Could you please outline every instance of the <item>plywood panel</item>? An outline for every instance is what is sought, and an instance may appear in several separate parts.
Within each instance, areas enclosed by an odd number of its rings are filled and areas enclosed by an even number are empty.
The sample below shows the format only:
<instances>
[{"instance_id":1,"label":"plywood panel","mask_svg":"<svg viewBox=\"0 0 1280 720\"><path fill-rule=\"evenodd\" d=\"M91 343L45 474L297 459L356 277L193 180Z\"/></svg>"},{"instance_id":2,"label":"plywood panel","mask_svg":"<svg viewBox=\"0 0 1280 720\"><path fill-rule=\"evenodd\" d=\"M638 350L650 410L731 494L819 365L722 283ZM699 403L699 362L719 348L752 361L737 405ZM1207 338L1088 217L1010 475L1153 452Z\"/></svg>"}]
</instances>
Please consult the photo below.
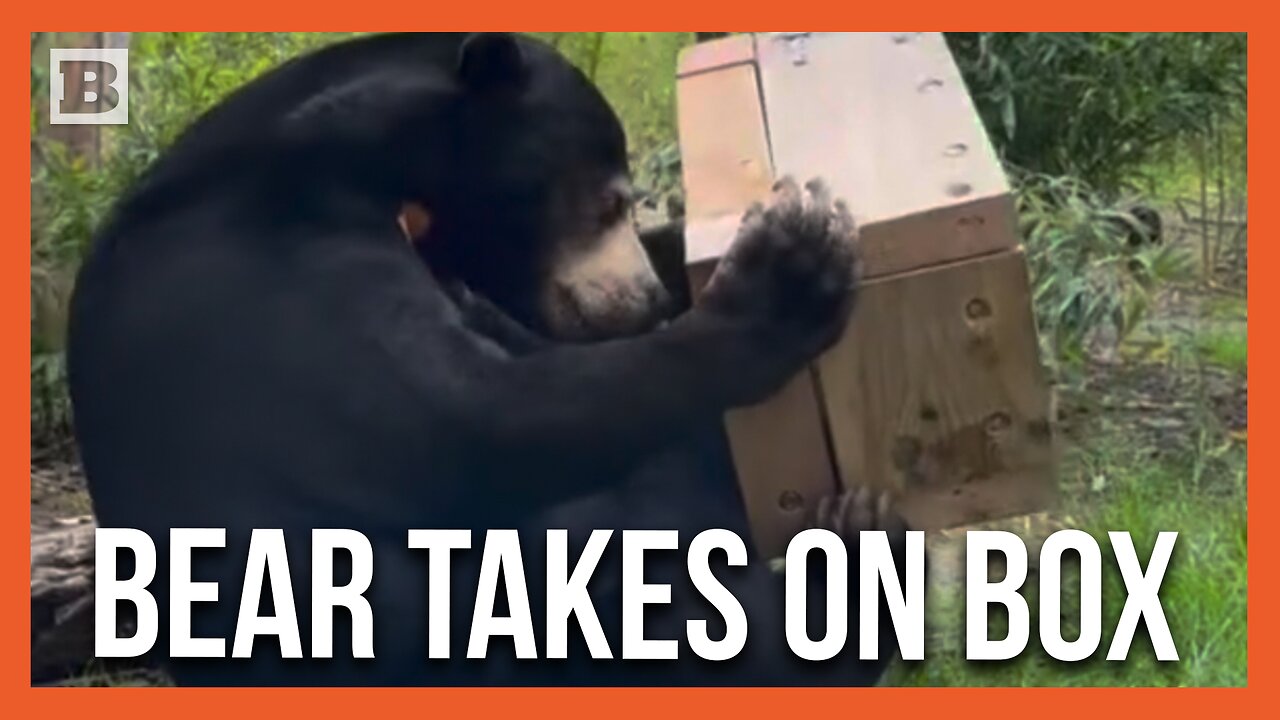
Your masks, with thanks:
<instances>
[{"instance_id":1,"label":"plywood panel","mask_svg":"<svg viewBox=\"0 0 1280 720\"><path fill-rule=\"evenodd\" d=\"M724 38L711 42L697 43L687 47L681 52L678 64L678 78L684 78L702 72L724 69L732 65L751 63L755 63L755 36L748 33Z\"/></svg>"},{"instance_id":2,"label":"plywood panel","mask_svg":"<svg viewBox=\"0 0 1280 720\"><path fill-rule=\"evenodd\" d=\"M759 100L756 70L753 64L740 64L718 71L693 75L680 79L677 91L679 118L678 123L686 197L686 257L689 264L716 260L726 251L734 236L741 216L751 203L768 197L773 181L767 136Z\"/></svg>"},{"instance_id":3,"label":"plywood panel","mask_svg":"<svg viewBox=\"0 0 1280 720\"><path fill-rule=\"evenodd\" d=\"M821 497L836 492L837 483L827 444L811 370L806 370L791 380L782 389L763 404L731 411L725 417L735 467L757 550L766 558L782 557L791 538L805 528L809 513Z\"/></svg>"},{"instance_id":4,"label":"plywood panel","mask_svg":"<svg viewBox=\"0 0 1280 720\"><path fill-rule=\"evenodd\" d=\"M923 221L954 223L972 211L975 203L1008 197L1008 184L941 33L809 33L804 35L773 33L757 37L757 54L773 160L777 173L800 177L823 176L837 196L845 198L862 230L865 276L876 277L981 254L1016 245L1016 235L1002 227L996 231L937 234L913 225ZM1008 221L997 213L989 219L993 222Z\"/></svg>"},{"instance_id":5,"label":"plywood panel","mask_svg":"<svg viewBox=\"0 0 1280 720\"><path fill-rule=\"evenodd\" d=\"M1049 394L1039 359L1025 259L1020 249L868 282L862 288L857 311L845 336L818 363L829 429L840 475L844 482L895 488L916 499L931 498L913 519L936 527L974 519L975 507L988 517L1023 511L1053 488L1053 454Z\"/></svg>"},{"instance_id":6,"label":"plywood panel","mask_svg":"<svg viewBox=\"0 0 1280 720\"><path fill-rule=\"evenodd\" d=\"M766 199L774 182L754 65L743 61L742 37L705 45L731 44L729 49L708 56L731 59L730 66L713 72L684 73L678 84L679 126L687 200L686 255L694 301L735 235L743 211L754 201ZM724 417L734 462L757 549L768 558L782 555L791 537L805 526L806 510L836 487L833 463L827 444L811 369L804 371L763 404L731 411ZM692 66L705 71L708 61L703 55L682 60L682 70Z\"/></svg>"}]
</instances>

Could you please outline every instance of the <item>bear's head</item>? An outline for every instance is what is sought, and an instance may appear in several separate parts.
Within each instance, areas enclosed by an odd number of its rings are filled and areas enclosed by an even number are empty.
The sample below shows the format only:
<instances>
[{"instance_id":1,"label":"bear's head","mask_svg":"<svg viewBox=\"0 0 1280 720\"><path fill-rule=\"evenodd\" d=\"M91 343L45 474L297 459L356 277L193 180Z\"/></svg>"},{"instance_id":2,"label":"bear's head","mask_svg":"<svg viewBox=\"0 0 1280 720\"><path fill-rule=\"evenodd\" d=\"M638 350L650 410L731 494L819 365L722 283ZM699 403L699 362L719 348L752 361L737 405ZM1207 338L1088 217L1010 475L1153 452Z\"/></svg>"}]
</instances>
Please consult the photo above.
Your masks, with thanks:
<instances>
[{"instance_id":1,"label":"bear's head","mask_svg":"<svg viewBox=\"0 0 1280 720\"><path fill-rule=\"evenodd\" d=\"M448 176L429 202L430 230L418 247L435 271L445 277L462 281L529 327L557 340L582 341L636 333L652 328L669 313L670 301L638 237L633 215L625 133L617 116L593 83L553 48L535 39L503 33L480 33L469 36L458 48L448 114L449 146L434 150L447 156Z\"/></svg>"}]
</instances>

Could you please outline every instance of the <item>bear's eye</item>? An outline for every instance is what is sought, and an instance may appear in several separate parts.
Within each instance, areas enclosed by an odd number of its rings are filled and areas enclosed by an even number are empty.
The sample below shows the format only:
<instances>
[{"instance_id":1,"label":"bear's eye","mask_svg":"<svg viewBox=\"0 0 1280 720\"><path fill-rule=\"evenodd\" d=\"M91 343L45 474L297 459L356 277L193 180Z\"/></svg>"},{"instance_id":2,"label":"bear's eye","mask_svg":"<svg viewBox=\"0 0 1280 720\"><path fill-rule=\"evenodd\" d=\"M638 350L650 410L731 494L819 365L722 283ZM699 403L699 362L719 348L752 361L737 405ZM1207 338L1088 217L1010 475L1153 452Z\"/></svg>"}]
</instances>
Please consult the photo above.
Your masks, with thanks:
<instances>
[{"instance_id":1,"label":"bear's eye","mask_svg":"<svg viewBox=\"0 0 1280 720\"><path fill-rule=\"evenodd\" d=\"M612 188L606 191L602 199L601 210L599 216L601 225L606 228L623 221L629 214L632 203L631 193L619 188Z\"/></svg>"}]
</instances>

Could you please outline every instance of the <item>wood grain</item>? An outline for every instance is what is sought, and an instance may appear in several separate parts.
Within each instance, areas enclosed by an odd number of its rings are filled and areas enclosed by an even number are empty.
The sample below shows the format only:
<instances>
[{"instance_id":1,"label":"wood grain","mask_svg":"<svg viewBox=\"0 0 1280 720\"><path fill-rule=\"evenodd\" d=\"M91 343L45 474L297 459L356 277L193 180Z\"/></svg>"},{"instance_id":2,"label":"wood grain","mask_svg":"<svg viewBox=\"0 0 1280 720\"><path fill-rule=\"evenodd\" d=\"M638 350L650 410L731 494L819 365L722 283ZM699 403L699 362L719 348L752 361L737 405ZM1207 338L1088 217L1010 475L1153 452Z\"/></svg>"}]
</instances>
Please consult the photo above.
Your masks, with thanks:
<instances>
[{"instance_id":1,"label":"wood grain","mask_svg":"<svg viewBox=\"0 0 1280 720\"><path fill-rule=\"evenodd\" d=\"M700 44L704 52L696 58L698 74L683 73L678 86L679 126L687 200L686 259L692 292L695 300L735 235L742 211L754 201L767 199L774 180L754 64L742 64L743 48L741 37ZM819 403L811 371L804 371L763 404L729 411L725 418L733 458L757 550L766 557L782 556L791 537L805 526L806 513L820 497L836 490L834 471L821 420ZM727 68L709 72L705 55L726 58ZM731 42L737 45L716 55L714 46Z\"/></svg>"},{"instance_id":2,"label":"wood grain","mask_svg":"<svg viewBox=\"0 0 1280 720\"><path fill-rule=\"evenodd\" d=\"M943 506L930 510L930 522L939 527L1003 515L1018 511L1054 486L1052 428L1049 393L1039 357L1025 260L1021 250L1013 250L865 283L853 321L841 341L818 361L819 375L836 460L843 483L892 488L909 496L932 497ZM983 493L974 488L997 479L1005 488L1025 483L1028 493ZM973 509L950 498L979 497Z\"/></svg>"},{"instance_id":3,"label":"wood grain","mask_svg":"<svg viewBox=\"0 0 1280 720\"><path fill-rule=\"evenodd\" d=\"M941 33L812 33L802 41L775 33L757 38L760 77L773 160L777 174L791 174L802 180L821 175L837 196L846 200L860 228L865 277L873 278L987 253L1016 245L1007 181ZM961 232L937 232L937 226L957 227Z\"/></svg>"}]
</instances>

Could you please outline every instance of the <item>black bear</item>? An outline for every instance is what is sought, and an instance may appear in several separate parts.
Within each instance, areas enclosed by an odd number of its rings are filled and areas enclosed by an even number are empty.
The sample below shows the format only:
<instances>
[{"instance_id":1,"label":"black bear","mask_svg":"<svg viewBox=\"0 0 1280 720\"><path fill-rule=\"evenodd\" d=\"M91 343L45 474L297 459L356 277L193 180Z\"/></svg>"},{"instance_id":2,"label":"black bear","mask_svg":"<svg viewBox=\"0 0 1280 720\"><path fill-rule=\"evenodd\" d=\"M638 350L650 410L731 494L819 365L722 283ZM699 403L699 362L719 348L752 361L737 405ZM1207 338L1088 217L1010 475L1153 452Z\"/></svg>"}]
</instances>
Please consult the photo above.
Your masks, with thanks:
<instances>
[{"instance_id":1,"label":"black bear","mask_svg":"<svg viewBox=\"0 0 1280 720\"><path fill-rule=\"evenodd\" d=\"M1127 223L1124 229L1127 245L1131 248L1137 248L1143 245L1159 245L1163 243L1163 225L1161 216L1158 211L1147 205L1134 205L1129 210L1129 215L1137 222L1133 223Z\"/></svg>"},{"instance_id":2,"label":"black bear","mask_svg":"<svg viewBox=\"0 0 1280 720\"><path fill-rule=\"evenodd\" d=\"M274 641L259 638L253 659L173 659L168 663L180 683L218 684L869 683L887 662L810 664L787 660L782 638L781 581L760 564L720 570L752 617L752 639L738 661L717 664L671 663L506 663L465 658L466 626L478 558L457 553L451 660L426 660L426 554L406 548L407 528L521 528L530 540L548 527L743 528L741 509L716 443L723 411L764 398L838 337L853 301L852 221L820 186L781 182L773 203L747 213L739 237L697 306L675 318L630 223L625 137L618 119L590 81L548 46L525 37L487 34L382 34L341 43L287 63L244 86L193 124L120 202L85 260L72 302L68 360L77 434L100 525L143 529L156 541L160 560L154 590L161 609L160 655L168 638L168 540L170 527L226 527L226 548L196 552L191 571L196 580L221 582L220 603L195 603L193 636L231 638L251 529L284 529L302 628L309 627L310 531L327 527L357 529L373 542L374 659L353 659L345 616L338 612L332 660L282 659ZM864 498L819 521L855 542L859 527L899 527L891 513ZM406 204L425 210L426 223L408 243L396 218ZM709 616L688 589L676 588L671 617ZM618 567L608 561L600 583L607 586Z\"/></svg>"},{"instance_id":3,"label":"black bear","mask_svg":"<svg viewBox=\"0 0 1280 720\"><path fill-rule=\"evenodd\" d=\"M1118 214L1112 214L1105 218L1105 223L1110 226L1112 236L1124 242L1125 248L1131 255L1126 265L1129 272L1139 279L1145 278L1149 273L1148 265L1136 254L1147 248L1161 246L1164 242L1162 217L1156 209L1142 204L1135 204ZM1083 298L1076 298L1076 306L1083 302ZM1078 312L1081 308L1077 307L1073 309Z\"/></svg>"}]
</instances>

